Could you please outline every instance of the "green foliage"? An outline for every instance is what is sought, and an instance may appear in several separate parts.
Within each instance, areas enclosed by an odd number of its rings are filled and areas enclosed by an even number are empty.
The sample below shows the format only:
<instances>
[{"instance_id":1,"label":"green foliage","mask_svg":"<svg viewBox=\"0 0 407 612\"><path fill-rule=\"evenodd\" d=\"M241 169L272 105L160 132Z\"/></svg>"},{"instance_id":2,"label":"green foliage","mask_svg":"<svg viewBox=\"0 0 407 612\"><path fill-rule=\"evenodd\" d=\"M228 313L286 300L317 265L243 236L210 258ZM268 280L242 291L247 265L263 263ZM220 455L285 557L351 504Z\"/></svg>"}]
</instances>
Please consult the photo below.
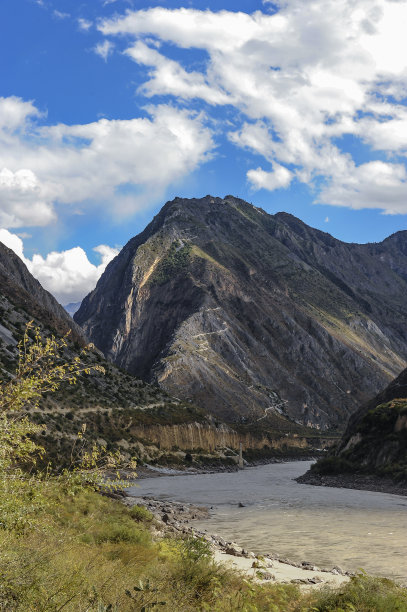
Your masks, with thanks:
<instances>
[{"instance_id":1,"label":"green foliage","mask_svg":"<svg viewBox=\"0 0 407 612\"><path fill-rule=\"evenodd\" d=\"M374 578L360 573L337 592L325 590L313 595L314 602L312 607L306 609L316 612L407 612L407 590L400 587L388 579L382 578Z\"/></svg>"},{"instance_id":2,"label":"green foliage","mask_svg":"<svg viewBox=\"0 0 407 612\"><path fill-rule=\"evenodd\" d=\"M223 612L274 612L339 611L386 612L407 610L406 592L389 581L360 576L340 591L302 596L294 585L259 585L245 580L237 573L215 563L208 543L203 539L166 538L159 543L154 542L149 528L154 517L147 511L137 506L130 508L97 492L103 485L99 479L104 468L116 469L121 457L95 445L86 446L85 425L79 432L71 452L71 468L54 474L50 468L42 473L24 470L40 451L39 446L28 438L39 426L18 415L24 407L36 407L42 392L56 389L62 380L74 381L81 367L80 361L59 361L65 345L53 339L44 342L34 330L30 342L28 327L20 354L20 365L15 379L1 385L0 403L3 428L0 433L2 448L0 473L0 609L9 612L130 612L160 609L164 612L191 612L200 611Z\"/></svg>"},{"instance_id":3,"label":"green foliage","mask_svg":"<svg viewBox=\"0 0 407 612\"><path fill-rule=\"evenodd\" d=\"M357 435L356 442L338 456L329 456L321 459L311 468L315 472L321 474L344 474L349 473L372 474L376 476L390 478L396 481L407 481L407 430L405 421L407 414L407 400L403 398L397 398L377 406L367 412L356 426L353 433Z\"/></svg>"},{"instance_id":4,"label":"green foliage","mask_svg":"<svg viewBox=\"0 0 407 612\"><path fill-rule=\"evenodd\" d=\"M145 507L137 505L135 505L131 507L130 512L131 517L135 520L139 522L147 523L151 523L153 520L153 514L146 509Z\"/></svg>"},{"instance_id":5,"label":"green foliage","mask_svg":"<svg viewBox=\"0 0 407 612\"><path fill-rule=\"evenodd\" d=\"M403 399L397 399L377 406L368 412L364 417L358 427L358 431L372 435L377 434L381 436L393 433L396 422L399 416L407 415L407 400Z\"/></svg>"},{"instance_id":6,"label":"green foliage","mask_svg":"<svg viewBox=\"0 0 407 612\"><path fill-rule=\"evenodd\" d=\"M53 336L43 339L40 333L40 329L30 322L26 326L23 337L18 346L19 358L17 370L14 377L0 385L0 472L13 467L17 464L25 466L30 463L36 464L36 456L42 456L43 449L33 441L32 436L40 432L41 427L31 422L27 416L22 416L22 411L35 410L38 406L41 397L46 393L56 391L63 380L74 385L78 375L82 372L89 373L89 367L82 364L80 356L76 356L70 361L62 361L63 353L67 346L67 337L57 339ZM99 365L94 369L101 369Z\"/></svg>"},{"instance_id":7,"label":"green foliage","mask_svg":"<svg viewBox=\"0 0 407 612\"><path fill-rule=\"evenodd\" d=\"M172 241L172 243L165 257L160 261L151 277L149 281L151 283L163 284L187 267L190 259L191 246L190 244L182 245L179 240Z\"/></svg>"}]
</instances>

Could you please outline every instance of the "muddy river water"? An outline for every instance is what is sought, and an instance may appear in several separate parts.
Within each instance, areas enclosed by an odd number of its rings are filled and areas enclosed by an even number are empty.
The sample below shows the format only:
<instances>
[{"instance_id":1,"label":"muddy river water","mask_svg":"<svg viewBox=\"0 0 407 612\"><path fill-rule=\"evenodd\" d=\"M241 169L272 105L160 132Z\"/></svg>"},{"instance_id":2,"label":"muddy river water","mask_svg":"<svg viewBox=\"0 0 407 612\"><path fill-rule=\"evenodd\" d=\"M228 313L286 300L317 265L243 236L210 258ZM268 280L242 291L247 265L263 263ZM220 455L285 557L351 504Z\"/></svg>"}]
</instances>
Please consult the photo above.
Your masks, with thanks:
<instances>
[{"instance_id":1,"label":"muddy river water","mask_svg":"<svg viewBox=\"0 0 407 612\"><path fill-rule=\"evenodd\" d=\"M308 469L310 462L299 461L248 468L238 472L191 475L165 476L140 480L137 487L129 489L129 493L138 496L147 495L157 498L211 507L211 517L207 520L196 523L196 527L237 542L245 548L257 553L273 552L296 561L306 560L323 567L339 566L343 569L355 571L361 568L370 573L396 578L407 583L407 497L388 494L346 489L319 487L296 483L293 479L302 474Z\"/></svg>"}]
</instances>

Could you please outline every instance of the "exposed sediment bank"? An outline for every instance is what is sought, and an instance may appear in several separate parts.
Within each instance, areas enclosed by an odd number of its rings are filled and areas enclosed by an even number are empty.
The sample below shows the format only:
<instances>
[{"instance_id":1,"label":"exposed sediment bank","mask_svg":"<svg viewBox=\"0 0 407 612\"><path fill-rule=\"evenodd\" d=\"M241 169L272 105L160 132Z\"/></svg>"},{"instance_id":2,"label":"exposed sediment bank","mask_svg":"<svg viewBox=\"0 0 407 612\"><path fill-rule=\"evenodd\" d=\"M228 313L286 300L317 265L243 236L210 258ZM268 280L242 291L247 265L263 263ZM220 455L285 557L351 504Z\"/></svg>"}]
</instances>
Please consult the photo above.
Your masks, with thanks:
<instances>
[{"instance_id":1,"label":"exposed sediment bank","mask_svg":"<svg viewBox=\"0 0 407 612\"><path fill-rule=\"evenodd\" d=\"M124 501L129 506L138 505L143 506L154 515L155 523L153 530L154 537L161 538L168 534L174 536L187 536L204 539L209 544L216 562L225 564L234 569L241 571L247 576L257 581L264 582L292 583L308 589L317 588L326 585L337 587L347 581L352 574L338 567L327 569L318 567L307 561L298 563L281 557L274 553L263 555L258 555L241 547L235 542L226 540L214 534L209 534L204 530L195 529L191 522L196 519L204 519L208 517L210 512L209 508L175 502L161 501L146 496L140 497L133 497L127 496Z\"/></svg>"}]
</instances>

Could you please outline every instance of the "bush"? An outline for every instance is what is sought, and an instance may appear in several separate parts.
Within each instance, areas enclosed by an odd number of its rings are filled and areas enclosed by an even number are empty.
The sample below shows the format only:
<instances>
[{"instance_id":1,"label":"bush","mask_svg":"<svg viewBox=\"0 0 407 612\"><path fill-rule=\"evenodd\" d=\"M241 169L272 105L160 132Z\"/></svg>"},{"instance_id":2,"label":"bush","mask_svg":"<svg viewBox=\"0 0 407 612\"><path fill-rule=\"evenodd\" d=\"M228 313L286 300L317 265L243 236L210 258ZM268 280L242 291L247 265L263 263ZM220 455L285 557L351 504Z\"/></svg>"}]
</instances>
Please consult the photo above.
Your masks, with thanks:
<instances>
[{"instance_id":1,"label":"bush","mask_svg":"<svg viewBox=\"0 0 407 612\"><path fill-rule=\"evenodd\" d=\"M362 573L352 578L351 581L338 591L331 591L325 590L313 595L313 607L310 609L316 612L407 612L407 591L388 579L382 578L375 578Z\"/></svg>"},{"instance_id":2,"label":"bush","mask_svg":"<svg viewBox=\"0 0 407 612\"><path fill-rule=\"evenodd\" d=\"M142 506L136 505L135 505L131 507L130 512L131 517L135 520L139 522L147 523L151 523L153 519L154 518L152 513Z\"/></svg>"}]
</instances>

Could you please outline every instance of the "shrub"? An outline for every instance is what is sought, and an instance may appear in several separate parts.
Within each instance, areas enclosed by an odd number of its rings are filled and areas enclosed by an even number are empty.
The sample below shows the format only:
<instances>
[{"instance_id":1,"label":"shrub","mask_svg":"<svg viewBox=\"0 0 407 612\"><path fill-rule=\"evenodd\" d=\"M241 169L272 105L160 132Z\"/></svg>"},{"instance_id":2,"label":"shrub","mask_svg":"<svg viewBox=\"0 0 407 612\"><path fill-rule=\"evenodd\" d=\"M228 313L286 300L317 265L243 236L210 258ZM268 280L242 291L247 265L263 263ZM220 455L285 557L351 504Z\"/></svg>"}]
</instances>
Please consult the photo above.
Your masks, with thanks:
<instances>
[{"instance_id":1,"label":"shrub","mask_svg":"<svg viewBox=\"0 0 407 612\"><path fill-rule=\"evenodd\" d=\"M318 612L407 612L407 590L400 587L390 580L383 578L376 578L360 573L356 577L352 577L349 583L342 587L339 591L325 590L313 595L313 607L309 609Z\"/></svg>"},{"instance_id":2,"label":"shrub","mask_svg":"<svg viewBox=\"0 0 407 612\"><path fill-rule=\"evenodd\" d=\"M142 506L136 505L135 505L131 507L130 512L131 517L135 520L139 522L147 523L151 523L153 519L154 518L152 513Z\"/></svg>"}]
</instances>

